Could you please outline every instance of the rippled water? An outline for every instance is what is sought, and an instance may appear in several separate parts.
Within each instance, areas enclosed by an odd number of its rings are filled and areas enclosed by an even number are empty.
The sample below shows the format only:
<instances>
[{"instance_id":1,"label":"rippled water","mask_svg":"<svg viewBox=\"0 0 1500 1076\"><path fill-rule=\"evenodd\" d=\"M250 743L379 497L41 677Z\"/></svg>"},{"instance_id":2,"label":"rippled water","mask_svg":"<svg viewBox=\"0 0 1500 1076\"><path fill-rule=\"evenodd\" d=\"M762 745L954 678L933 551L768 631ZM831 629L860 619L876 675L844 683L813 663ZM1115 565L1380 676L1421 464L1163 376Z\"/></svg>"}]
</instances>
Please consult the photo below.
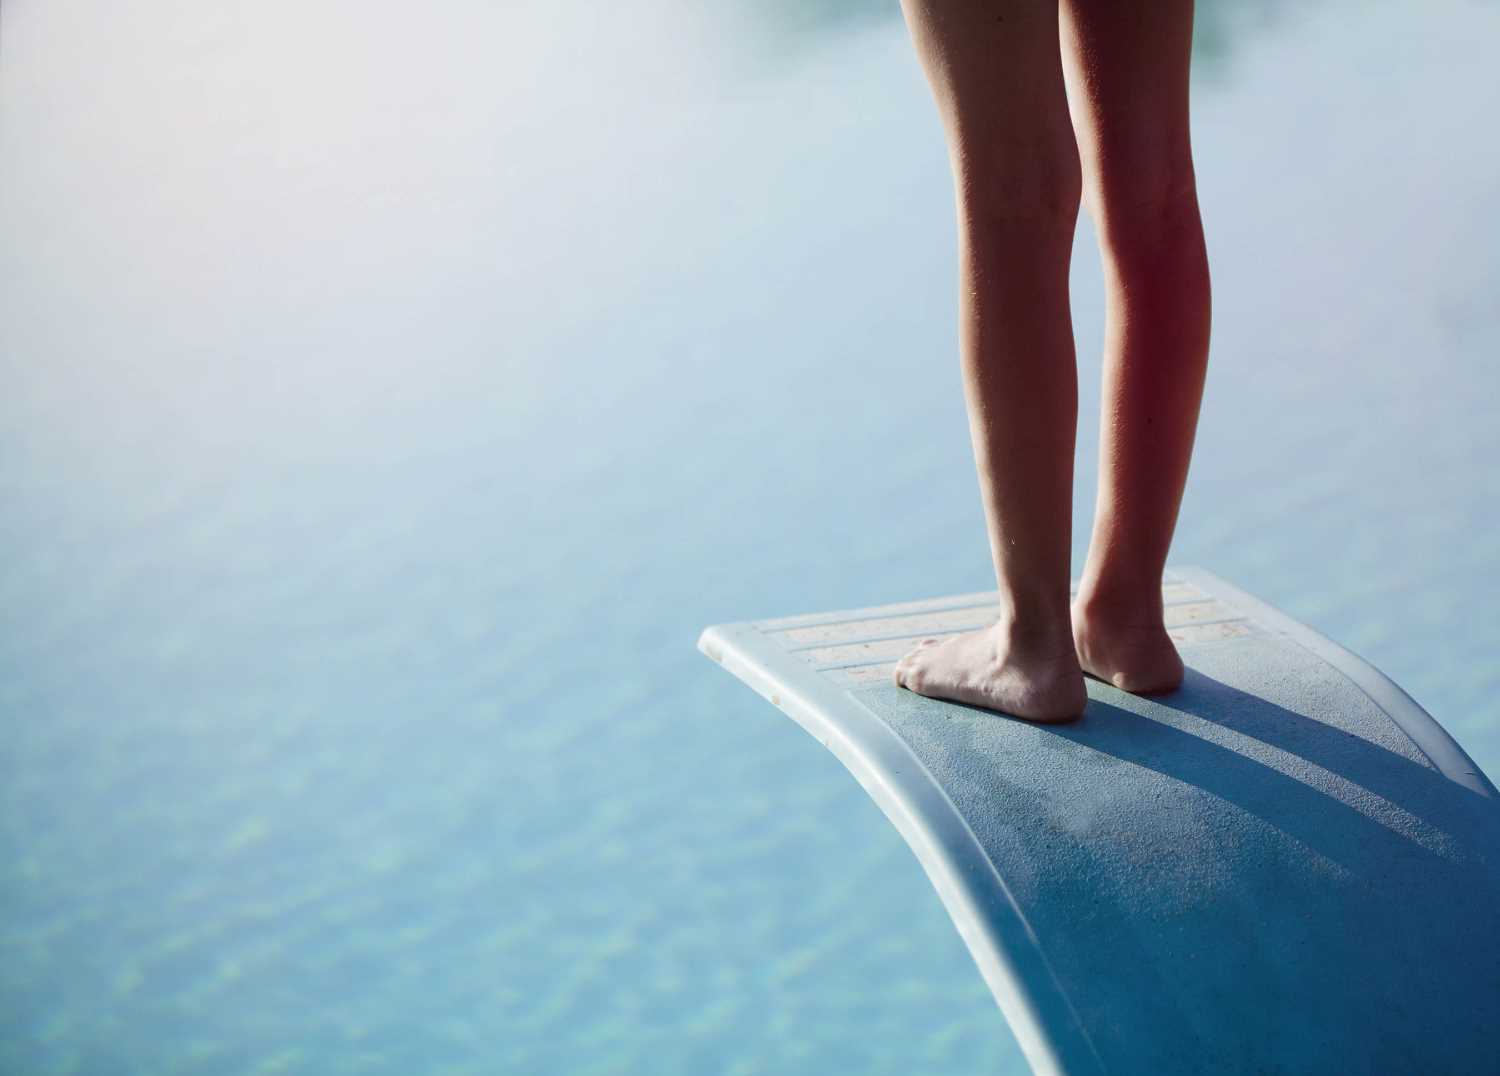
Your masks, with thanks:
<instances>
[{"instance_id":1,"label":"rippled water","mask_svg":"<svg viewBox=\"0 0 1500 1076\"><path fill-rule=\"evenodd\" d=\"M692 651L702 624L985 587L987 562L954 362L952 209L937 124L892 4L631 5L631 11L448 3L428 8L320 3L7 4L0 44L0 1070L31 1073L994 1072L1020 1066L1001 1019L913 858L847 775L787 721ZM1214 354L1200 443L1174 557L1229 577L1370 658L1435 714L1493 775L1500 769L1497 493L1500 228L1495 5L1203 6L1194 130L1216 290ZM1075 564L1092 510L1101 286L1086 223L1074 275L1083 390Z\"/></svg>"}]
</instances>

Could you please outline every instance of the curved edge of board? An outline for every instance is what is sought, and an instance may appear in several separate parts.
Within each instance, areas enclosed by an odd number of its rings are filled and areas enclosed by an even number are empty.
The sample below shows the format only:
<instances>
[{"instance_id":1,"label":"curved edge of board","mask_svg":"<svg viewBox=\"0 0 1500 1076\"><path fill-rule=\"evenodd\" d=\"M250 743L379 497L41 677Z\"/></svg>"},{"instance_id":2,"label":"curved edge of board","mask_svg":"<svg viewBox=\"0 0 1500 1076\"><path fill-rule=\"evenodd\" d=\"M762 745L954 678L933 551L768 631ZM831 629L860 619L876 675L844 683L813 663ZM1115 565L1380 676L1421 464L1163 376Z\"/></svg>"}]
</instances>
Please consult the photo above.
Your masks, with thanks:
<instances>
[{"instance_id":1,"label":"curved edge of board","mask_svg":"<svg viewBox=\"0 0 1500 1076\"><path fill-rule=\"evenodd\" d=\"M811 675L804 656L774 641L767 632L808 629L870 614L873 610L852 611L721 625L705 630L697 642L700 650L777 707L825 746L849 771L909 845L947 911L1035 1073L1102 1074L1105 1067L1086 1028L1064 990L1021 906L949 795L909 746L840 679ZM1451 735L1403 690L1368 662L1271 606L1203 569L1173 566L1170 577L1235 608L1265 631L1283 637L1317 657L1381 709L1445 778L1486 799L1500 798L1500 792ZM983 594L908 604L947 608L978 604ZM907 610L909 606L884 606L875 610Z\"/></svg>"},{"instance_id":2,"label":"curved edge of board","mask_svg":"<svg viewBox=\"0 0 1500 1076\"><path fill-rule=\"evenodd\" d=\"M1209 593L1220 596L1262 624L1292 639L1340 672L1382 709L1447 778L1488 799L1500 795L1493 783L1443 726L1393 681L1368 662L1304 624L1210 572L1197 567L1173 567L1173 575Z\"/></svg>"},{"instance_id":3,"label":"curved edge of board","mask_svg":"<svg viewBox=\"0 0 1500 1076\"><path fill-rule=\"evenodd\" d=\"M710 627L699 637L698 648L781 710L833 753L864 789L912 849L996 999L1028 1063L1039 1076L1103 1074L1104 1067L1075 1010L1058 983L1032 929L970 827L936 779L892 731L845 690L828 683L791 675L787 654L768 643L752 623Z\"/></svg>"}]
</instances>

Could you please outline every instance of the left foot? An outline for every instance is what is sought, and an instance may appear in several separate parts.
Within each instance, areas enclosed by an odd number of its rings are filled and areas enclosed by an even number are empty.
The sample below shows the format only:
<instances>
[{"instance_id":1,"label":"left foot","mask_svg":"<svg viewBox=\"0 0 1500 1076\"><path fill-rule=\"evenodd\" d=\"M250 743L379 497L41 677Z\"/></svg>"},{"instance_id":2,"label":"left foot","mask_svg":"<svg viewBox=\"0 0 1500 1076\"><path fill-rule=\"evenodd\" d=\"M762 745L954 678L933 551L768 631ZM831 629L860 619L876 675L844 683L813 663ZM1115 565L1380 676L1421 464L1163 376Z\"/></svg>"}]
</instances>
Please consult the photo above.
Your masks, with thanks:
<instances>
[{"instance_id":1,"label":"left foot","mask_svg":"<svg viewBox=\"0 0 1500 1076\"><path fill-rule=\"evenodd\" d=\"M1080 717L1088 700L1077 656L1069 639L1042 641L1017 637L999 625L942 639L927 639L900 660L895 671L895 683L923 696L957 701L998 711L1036 722L1062 722Z\"/></svg>"}]
</instances>

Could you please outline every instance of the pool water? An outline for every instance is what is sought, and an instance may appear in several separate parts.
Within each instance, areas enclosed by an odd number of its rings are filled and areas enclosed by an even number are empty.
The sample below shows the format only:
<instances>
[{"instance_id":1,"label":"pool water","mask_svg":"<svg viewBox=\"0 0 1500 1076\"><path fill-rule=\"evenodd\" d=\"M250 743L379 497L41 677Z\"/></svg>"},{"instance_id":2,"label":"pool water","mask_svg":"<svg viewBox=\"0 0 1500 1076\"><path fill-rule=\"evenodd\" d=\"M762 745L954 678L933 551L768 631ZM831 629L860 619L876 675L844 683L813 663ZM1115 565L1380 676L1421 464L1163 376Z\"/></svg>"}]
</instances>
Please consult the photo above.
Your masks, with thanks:
<instances>
[{"instance_id":1,"label":"pool water","mask_svg":"<svg viewBox=\"0 0 1500 1076\"><path fill-rule=\"evenodd\" d=\"M535 5L242 2L121 6L60 1L6 6L0 36L0 969L0 1071L7 1073L966 1073L1024 1071L1003 1022L914 858L834 759L692 647L707 623L911 599L990 585L954 354L954 224L941 136L894 4ZM1214 353L1197 454L1173 557L1231 579L1370 659L1430 710L1493 776L1500 772L1499 476L1500 148L1488 135L1500 94L1492 53L1500 7L1409 3L1201 4L1194 92L1195 147L1215 285ZM1086 220L1073 272L1082 393L1073 561L1081 566L1094 484L1102 284Z\"/></svg>"}]
</instances>

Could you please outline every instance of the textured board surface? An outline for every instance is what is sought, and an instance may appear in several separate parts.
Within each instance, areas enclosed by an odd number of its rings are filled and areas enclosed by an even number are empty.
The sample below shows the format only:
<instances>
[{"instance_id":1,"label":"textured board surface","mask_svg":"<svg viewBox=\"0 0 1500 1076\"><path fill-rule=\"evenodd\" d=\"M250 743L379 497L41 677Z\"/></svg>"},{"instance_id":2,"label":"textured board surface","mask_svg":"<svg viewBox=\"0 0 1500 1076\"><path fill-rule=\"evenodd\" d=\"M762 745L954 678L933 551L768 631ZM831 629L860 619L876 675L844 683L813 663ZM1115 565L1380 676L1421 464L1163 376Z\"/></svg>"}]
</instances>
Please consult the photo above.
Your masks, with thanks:
<instances>
[{"instance_id":1,"label":"textured board surface","mask_svg":"<svg viewBox=\"0 0 1500 1076\"><path fill-rule=\"evenodd\" d=\"M1305 627L1204 571L1179 568L1163 588L1167 623L1189 669L1183 689L1157 699L1138 698L1091 680L1086 715L1068 726L1033 725L980 709L921 698L892 684L893 663L921 638L983 626L994 617L994 593L712 627L699 648L779 707L837 755L907 840L929 876L1037 1073L1488 1072L1500 1061L1500 799L1486 777L1433 720L1378 671Z\"/></svg>"}]
</instances>

